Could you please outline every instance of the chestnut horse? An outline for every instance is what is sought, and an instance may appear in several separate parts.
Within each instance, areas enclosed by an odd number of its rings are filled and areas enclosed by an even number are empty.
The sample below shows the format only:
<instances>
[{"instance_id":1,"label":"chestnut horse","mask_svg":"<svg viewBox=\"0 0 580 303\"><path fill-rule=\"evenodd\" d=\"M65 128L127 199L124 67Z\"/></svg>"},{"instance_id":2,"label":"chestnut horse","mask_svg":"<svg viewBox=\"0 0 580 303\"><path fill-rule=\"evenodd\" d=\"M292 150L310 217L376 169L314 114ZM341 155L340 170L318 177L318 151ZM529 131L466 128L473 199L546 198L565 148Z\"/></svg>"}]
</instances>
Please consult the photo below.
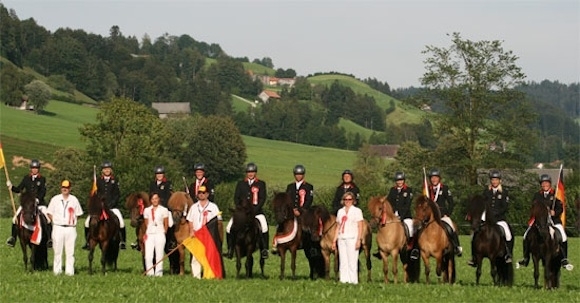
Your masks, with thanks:
<instances>
[{"instance_id":1,"label":"chestnut horse","mask_svg":"<svg viewBox=\"0 0 580 303\"><path fill-rule=\"evenodd\" d=\"M187 213L193 204L194 203L190 195L185 192L179 191L172 194L168 202L168 208L170 209L174 224L173 226L175 238L178 244L190 236L189 225L186 219ZM185 271L184 265L185 259L185 249L183 245L178 245L178 253L179 275L184 275Z\"/></svg>"},{"instance_id":2,"label":"chestnut horse","mask_svg":"<svg viewBox=\"0 0 580 303\"><path fill-rule=\"evenodd\" d=\"M291 255L291 261L292 279L296 278L295 274L296 266L296 253L300 246L302 239L302 229L301 222L294 216L293 209L293 203L290 196L284 192L276 193L272 201L273 209L278 228L274 237L273 241L277 251L281 259L280 270L280 278L281 280L285 278L285 263L286 251L290 251Z\"/></svg>"},{"instance_id":3,"label":"chestnut horse","mask_svg":"<svg viewBox=\"0 0 580 303\"><path fill-rule=\"evenodd\" d=\"M528 242L534 266L534 287L539 288L538 280L539 276L539 261L541 260L544 267L544 286L547 290L559 287L560 277L560 271L561 261L563 257L558 241L553 237L553 227L551 227L551 221L548 208L540 202L534 200L531 210L531 219L530 221L531 227L524 241Z\"/></svg>"},{"instance_id":4,"label":"chestnut horse","mask_svg":"<svg viewBox=\"0 0 580 303\"><path fill-rule=\"evenodd\" d=\"M390 203L385 196L379 197L371 197L369 201L368 206L371 216L371 226L377 226L377 234L376 239L383 264L384 282L389 283L388 274L389 270L388 265L388 257L392 256L392 271L394 283L397 283L399 253L403 250L407 241L402 221L396 216ZM407 283L409 279L406 270L407 264L404 264L404 282Z\"/></svg>"},{"instance_id":5,"label":"chestnut horse","mask_svg":"<svg viewBox=\"0 0 580 303\"><path fill-rule=\"evenodd\" d=\"M137 192L129 195L126 199L126 208L130 213L130 221L131 226L135 228L137 240L138 248L142 256L143 270L146 270L145 263L145 251L144 236L146 232L146 227L144 223L143 213L145 208L149 207L151 204L149 199L149 195L145 192Z\"/></svg>"},{"instance_id":6,"label":"chestnut horse","mask_svg":"<svg viewBox=\"0 0 580 303\"><path fill-rule=\"evenodd\" d=\"M414 220L420 224L418 232L418 242L421 252L421 256L425 266L426 283L430 283L429 277L430 271L430 257L436 258L436 273L439 278L443 272L443 282L453 284L456 278L455 263L455 257L451 241L448 236L441 220L441 215L437 204L424 195L420 195L415 200L415 215Z\"/></svg>"},{"instance_id":7,"label":"chestnut horse","mask_svg":"<svg viewBox=\"0 0 580 303\"><path fill-rule=\"evenodd\" d=\"M493 216L486 216L486 222L481 221L483 212L489 213L489 206L485 197L481 194L474 197L469 201L467 218L471 223L471 227L473 232L472 243L472 249L475 262L477 266L476 273L476 284L479 284L481 273L481 267L483 262L483 258L488 258L490 262L491 275L494 283L497 286L505 285L512 286L514 277L513 270L513 263L505 263L506 246L506 242L500 226L493 220Z\"/></svg>"},{"instance_id":8,"label":"chestnut horse","mask_svg":"<svg viewBox=\"0 0 580 303\"><path fill-rule=\"evenodd\" d=\"M89 263L89 274L93 274L92 265L95 247L98 244L101 250L101 270L104 275L106 270L106 265L113 265L113 270L117 271L117 260L119 252L120 234L119 235L120 227L117 216L106 206L106 198L96 195L94 195L89 198L88 206L89 222L89 231L88 235L89 253L88 257Z\"/></svg>"},{"instance_id":9,"label":"chestnut horse","mask_svg":"<svg viewBox=\"0 0 580 303\"><path fill-rule=\"evenodd\" d=\"M39 210L36 204L36 199L35 194L26 192L20 195L20 199L21 211L17 221L18 229L18 235L23 255L24 266L25 270L44 270L48 269L48 252L47 243L51 235L48 234L47 229L48 224L45 217ZM35 229L40 228L42 235L40 235L40 241L36 244L32 243L31 240L35 231ZM30 259L28 257L27 248L30 248L31 252ZM30 260L30 267L28 267L28 263Z\"/></svg>"}]
</instances>

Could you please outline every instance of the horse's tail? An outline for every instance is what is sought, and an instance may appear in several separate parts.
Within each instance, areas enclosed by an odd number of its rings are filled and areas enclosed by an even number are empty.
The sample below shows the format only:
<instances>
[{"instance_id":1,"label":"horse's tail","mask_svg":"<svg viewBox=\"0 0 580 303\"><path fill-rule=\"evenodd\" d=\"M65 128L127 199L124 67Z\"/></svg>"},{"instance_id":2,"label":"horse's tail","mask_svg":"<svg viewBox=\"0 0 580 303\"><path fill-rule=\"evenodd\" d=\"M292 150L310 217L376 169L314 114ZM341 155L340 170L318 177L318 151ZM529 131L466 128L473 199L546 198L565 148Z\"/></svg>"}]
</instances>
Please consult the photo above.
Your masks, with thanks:
<instances>
[{"instance_id":1,"label":"horse's tail","mask_svg":"<svg viewBox=\"0 0 580 303\"><path fill-rule=\"evenodd\" d=\"M110 239L107 250L106 249L105 256L105 261L107 265L115 265L116 261L117 261L120 249L120 241L118 236Z\"/></svg>"}]
</instances>

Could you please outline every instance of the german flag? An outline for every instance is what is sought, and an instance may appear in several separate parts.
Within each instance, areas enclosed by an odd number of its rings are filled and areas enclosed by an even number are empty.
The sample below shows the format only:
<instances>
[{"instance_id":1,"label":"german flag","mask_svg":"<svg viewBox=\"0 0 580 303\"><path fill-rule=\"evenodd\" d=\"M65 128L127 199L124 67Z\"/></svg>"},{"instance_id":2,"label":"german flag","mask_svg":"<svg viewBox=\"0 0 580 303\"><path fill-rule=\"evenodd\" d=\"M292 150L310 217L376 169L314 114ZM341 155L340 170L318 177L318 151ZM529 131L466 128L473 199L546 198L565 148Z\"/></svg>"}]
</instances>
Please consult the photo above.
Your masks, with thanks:
<instances>
[{"instance_id":1,"label":"german flag","mask_svg":"<svg viewBox=\"0 0 580 303\"><path fill-rule=\"evenodd\" d=\"M190 237L183 241L183 245L191 252L202 266L203 270L203 279L223 279L224 277L223 262L220 251L217 246L213 236L208 227L213 220L217 222L217 218L214 218L204 226L195 232L195 237Z\"/></svg>"},{"instance_id":2,"label":"german flag","mask_svg":"<svg viewBox=\"0 0 580 303\"><path fill-rule=\"evenodd\" d=\"M556 199L560 200L562 205L563 211L561 215L561 219L562 225L565 229L566 223L566 201L564 184L563 175L563 167L561 167L560 170L557 186L555 196Z\"/></svg>"}]
</instances>

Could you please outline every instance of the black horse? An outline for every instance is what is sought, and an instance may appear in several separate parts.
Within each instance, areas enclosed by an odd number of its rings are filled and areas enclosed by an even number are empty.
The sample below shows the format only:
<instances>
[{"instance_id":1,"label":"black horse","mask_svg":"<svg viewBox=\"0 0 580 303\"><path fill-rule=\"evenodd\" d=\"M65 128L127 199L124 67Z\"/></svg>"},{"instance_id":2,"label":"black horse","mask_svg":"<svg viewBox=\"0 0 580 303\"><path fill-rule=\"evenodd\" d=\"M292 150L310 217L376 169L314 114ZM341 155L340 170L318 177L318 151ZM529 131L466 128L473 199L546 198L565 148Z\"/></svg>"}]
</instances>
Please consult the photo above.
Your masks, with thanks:
<instances>
[{"instance_id":1,"label":"black horse","mask_svg":"<svg viewBox=\"0 0 580 303\"><path fill-rule=\"evenodd\" d=\"M19 228L18 233L23 254L24 268L31 271L48 269L48 252L47 243L51 236L48 233L48 224L44 215L40 213L36 203L36 196L32 193L24 192L20 197L21 212L20 213L17 224ZM27 248L30 248L31 252L30 258L28 258ZM35 241L38 236L40 236L40 241ZM41 235L37 235L38 231L42 233ZM30 260L30 267L28 267L28 263Z\"/></svg>"},{"instance_id":2,"label":"black horse","mask_svg":"<svg viewBox=\"0 0 580 303\"><path fill-rule=\"evenodd\" d=\"M530 221L531 227L524 241L529 242L524 244L529 246L534 266L534 287L539 288L538 280L539 276L539 261L541 260L544 267L544 286L547 290L559 287L561 262L563 257L558 240L554 238L550 221L549 209L540 202L534 200L531 210L531 219Z\"/></svg>"},{"instance_id":3,"label":"black horse","mask_svg":"<svg viewBox=\"0 0 580 303\"><path fill-rule=\"evenodd\" d=\"M247 201L237 206L232 212L232 216L233 220L230 232L234 240L234 244L236 259L236 268L237 272L236 277L240 279L241 262L242 258L246 258L245 266L246 272L246 278L253 278L253 254L258 248L258 242L262 234L261 230L260 223L255 217L253 207L249 201ZM260 255L260 266L262 279L265 277L264 272L265 259Z\"/></svg>"},{"instance_id":4,"label":"black horse","mask_svg":"<svg viewBox=\"0 0 580 303\"><path fill-rule=\"evenodd\" d=\"M115 271L117 268L117 260L119 252L120 234L120 225L117 217L106 205L106 201L104 197L94 195L90 197L88 204L89 222L89 235L88 233L89 251L88 259L89 261L89 274L93 273L92 265L95 247L98 244L101 250L101 270L104 275L106 270L106 265L112 266Z\"/></svg>"},{"instance_id":5,"label":"black horse","mask_svg":"<svg viewBox=\"0 0 580 303\"><path fill-rule=\"evenodd\" d=\"M475 195L470 201L468 208L468 218L471 222L471 227L473 232L472 245L472 252L476 266L476 284L479 284L483 259L487 257L490 261L492 279L495 285L500 286L512 286L514 277L513 268L513 263L505 263L506 249L506 241L504 237L500 226L497 225L492 216L486 216L486 221L482 221L482 215L484 211L488 214L490 213L487 199L482 195Z\"/></svg>"}]
</instances>

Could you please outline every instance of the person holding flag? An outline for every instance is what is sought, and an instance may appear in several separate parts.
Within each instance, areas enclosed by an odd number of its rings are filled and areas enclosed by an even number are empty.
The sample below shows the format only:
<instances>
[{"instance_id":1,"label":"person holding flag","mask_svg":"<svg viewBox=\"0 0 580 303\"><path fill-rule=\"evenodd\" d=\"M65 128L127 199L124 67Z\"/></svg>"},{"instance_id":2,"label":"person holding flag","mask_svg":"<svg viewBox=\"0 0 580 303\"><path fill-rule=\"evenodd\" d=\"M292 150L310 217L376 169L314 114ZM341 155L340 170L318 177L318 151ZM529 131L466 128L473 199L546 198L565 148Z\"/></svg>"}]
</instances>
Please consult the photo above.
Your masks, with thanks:
<instances>
[{"instance_id":1,"label":"person holding flag","mask_svg":"<svg viewBox=\"0 0 580 303\"><path fill-rule=\"evenodd\" d=\"M561 199L564 199L563 172L561 167L560 171L559 182L556 192L552 187L552 178L547 174L542 174L539 180L541 189L534 194L532 201L537 201L542 203L549 209L550 215L554 228L560 232L562 239L561 247L562 249L563 258L561 262L561 266L570 272L574 267L567 258L568 254L568 248L567 237L562 222L561 216L563 212L563 204ZM526 237L532 225L529 225L523 236L524 250L524 258L518 261L518 265L526 267L529 263L530 255L530 250L528 241L526 241Z\"/></svg>"},{"instance_id":2,"label":"person holding flag","mask_svg":"<svg viewBox=\"0 0 580 303\"><path fill-rule=\"evenodd\" d=\"M188 213L186 218L189 223L191 237L196 237L196 233L199 232L203 228L207 229L207 224L213 219L221 220L221 214L217 205L208 199L210 192L206 187L202 185L197 190L197 202L192 205ZM204 256L204 258L200 256L196 257L196 250L194 246L193 249L191 263L192 274L195 278L202 279L202 264L204 264L206 260L200 260L205 258L215 261L220 260L220 266L215 266L218 265L209 263L209 265L216 276L221 276L222 274L220 268L224 268L221 265L221 256L219 256L218 243L215 242L212 237L206 238L202 241L200 236L201 243L206 249L206 253L212 251L218 256ZM203 243L203 241L213 241L213 244L216 248L215 250L211 249L207 249L212 243ZM207 273L203 273L204 278L208 278ZM221 243L219 245L221 248Z\"/></svg>"},{"instance_id":3,"label":"person holding flag","mask_svg":"<svg viewBox=\"0 0 580 303\"><path fill-rule=\"evenodd\" d=\"M31 192L35 194L37 206L47 219L47 222L50 223L51 221L48 215L46 206L45 205L46 183L46 178L40 174L40 169L41 165L39 160L32 159L29 166L30 169L30 173L23 177L19 185L14 186L8 178L6 182L8 189L15 193L27 192ZM6 244L11 247L14 247L18 229L17 222L18 224L18 216L21 210L19 206L13 218L11 236L7 239ZM52 225L48 224L47 229L48 234L52 236ZM49 239L47 244L48 248L52 247L52 239Z\"/></svg>"}]
</instances>

